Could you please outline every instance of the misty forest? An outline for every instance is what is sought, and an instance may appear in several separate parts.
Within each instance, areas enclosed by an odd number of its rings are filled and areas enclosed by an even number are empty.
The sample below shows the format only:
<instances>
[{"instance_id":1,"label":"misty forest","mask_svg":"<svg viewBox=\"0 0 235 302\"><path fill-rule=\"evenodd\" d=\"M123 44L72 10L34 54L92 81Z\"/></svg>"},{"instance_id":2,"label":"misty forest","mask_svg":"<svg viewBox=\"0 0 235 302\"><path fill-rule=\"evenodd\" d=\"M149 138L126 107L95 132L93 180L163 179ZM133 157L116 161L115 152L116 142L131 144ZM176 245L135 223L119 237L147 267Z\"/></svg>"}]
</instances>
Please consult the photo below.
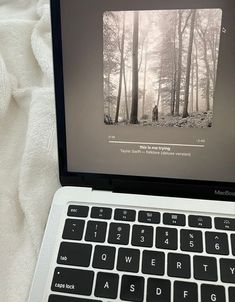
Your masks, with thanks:
<instances>
[{"instance_id":1,"label":"misty forest","mask_svg":"<svg viewBox=\"0 0 235 302\"><path fill-rule=\"evenodd\" d=\"M222 13L220 9L200 9L196 10L177 10L108 12L104 12L104 27L103 32L104 48L104 124L127 125L132 124L146 126L207 128L212 126L213 113L219 49Z\"/></svg>"}]
</instances>

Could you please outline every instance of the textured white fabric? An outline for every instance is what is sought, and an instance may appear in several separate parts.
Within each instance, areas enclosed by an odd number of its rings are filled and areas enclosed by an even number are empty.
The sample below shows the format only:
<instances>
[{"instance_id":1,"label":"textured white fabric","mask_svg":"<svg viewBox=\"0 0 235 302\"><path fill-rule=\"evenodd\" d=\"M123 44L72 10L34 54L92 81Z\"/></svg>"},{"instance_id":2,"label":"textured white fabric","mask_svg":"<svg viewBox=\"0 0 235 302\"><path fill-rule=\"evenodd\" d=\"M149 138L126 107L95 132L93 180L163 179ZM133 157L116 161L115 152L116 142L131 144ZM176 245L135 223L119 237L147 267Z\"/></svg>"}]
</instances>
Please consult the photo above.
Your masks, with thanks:
<instances>
[{"instance_id":1,"label":"textured white fabric","mask_svg":"<svg viewBox=\"0 0 235 302\"><path fill-rule=\"evenodd\" d=\"M27 0L0 0L0 302L22 302L26 301L32 278L53 194L59 186L57 171L57 159L55 125L52 61L50 27L50 17L48 1Z\"/></svg>"}]
</instances>

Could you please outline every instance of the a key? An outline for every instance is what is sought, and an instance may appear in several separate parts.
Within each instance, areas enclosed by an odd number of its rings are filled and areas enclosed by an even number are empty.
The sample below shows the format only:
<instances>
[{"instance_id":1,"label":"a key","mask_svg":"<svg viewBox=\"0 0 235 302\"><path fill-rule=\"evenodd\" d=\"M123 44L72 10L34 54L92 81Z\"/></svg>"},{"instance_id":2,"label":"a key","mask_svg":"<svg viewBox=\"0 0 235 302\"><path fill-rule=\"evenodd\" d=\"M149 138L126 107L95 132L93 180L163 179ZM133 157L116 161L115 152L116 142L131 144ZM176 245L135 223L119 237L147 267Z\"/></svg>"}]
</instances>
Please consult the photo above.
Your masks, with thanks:
<instances>
[{"instance_id":1,"label":"a key","mask_svg":"<svg viewBox=\"0 0 235 302\"><path fill-rule=\"evenodd\" d=\"M149 226L134 225L132 231L132 244L133 246L152 247L153 245L153 227Z\"/></svg>"},{"instance_id":2,"label":"a key","mask_svg":"<svg viewBox=\"0 0 235 302\"><path fill-rule=\"evenodd\" d=\"M157 228L156 241L156 247L159 248L163 249L176 250L177 248L177 241L178 239L177 230L172 228L167 228L159 227Z\"/></svg>"},{"instance_id":3,"label":"a key","mask_svg":"<svg viewBox=\"0 0 235 302\"><path fill-rule=\"evenodd\" d=\"M180 233L180 237L181 249L182 251L197 252L202 252L203 250L202 236L202 232L201 231L187 230L182 229Z\"/></svg>"},{"instance_id":4,"label":"a key","mask_svg":"<svg viewBox=\"0 0 235 302\"><path fill-rule=\"evenodd\" d=\"M140 251L136 249L132 249L120 248L118 254L117 266L117 270L122 271L129 272L133 272L137 273L139 270L139 265Z\"/></svg>"},{"instance_id":5,"label":"a key","mask_svg":"<svg viewBox=\"0 0 235 302\"><path fill-rule=\"evenodd\" d=\"M80 206L70 205L68 209L67 215L69 216L76 217L84 217L84 218L88 216L89 208L88 206Z\"/></svg>"},{"instance_id":6,"label":"a key","mask_svg":"<svg viewBox=\"0 0 235 302\"><path fill-rule=\"evenodd\" d=\"M197 284L195 283L185 282L175 281L174 286L174 302L198 302L198 291Z\"/></svg>"},{"instance_id":7,"label":"a key","mask_svg":"<svg viewBox=\"0 0 235 302\"><path fill-rule=\"evenodd\" d=\"M207 232L205 233L206 243L206 249L207 253L212 254L227 255L229 254L228 241L228 237L226 233Z\"/></svg>"},{"instance_id":8,"label":"a key","mask_svg":"<svg viewBox=\"0 0 235 302\"><path fill-rule=\"evenodd\" d=\"M166 213L165 213L163 215L163 223L166 225L185 226L185 215L183 214Z\"/></svg>"},{"instance_id":9,"label":"a key","mask_svg":"<svg viewBox=\"0 0 235 302\"><path fill-rule=\"evenodd\" d=\"M158 212L144 211L140 211L138 215L138 221L142 223L146 223L159 224L160 222L160 213Z\"/></svg>"},{"instance_id":10,"label":"a key","mask_svg":"<svg viewBox=\"0 0 235 302\"><path fill-rule=\"evenodd\" d=\"M235 287L230 287L229 290L229 302L234 302L235 300Z\"/></svg>"},{"instance_id":11,"label":"a key","mask_svg":"<svg viewBox=\"0 0 235 302\"><path fill-rule=\"evenodd\" d=\"M168 256L168 276L182 278L190 278L191 274L190 260L190 256L182 254L177 254L169 253Z\"/></svg>"},{"instance_id":12,"label":"a key","mask_svg":"<svg viewBox=\"0 0 235 302\"><path fill-rule=\"evenodd\" d=\"M203 228L208 228L208 229L212 228L212 222L211 217L207 216L202 216L190 215L188 219L189 225L190 227Z\"/></svg>"},{"instance_id":13,"label":"a key","mask_svg":"<svg viewBox=\"0 0 235 302\"><path fill-rule=\"evenodd\" d=\"M219 230L222 230L235 231L235 219L227 218L215 218L215 228Z\"/></svg>"},{"instance_id":14,"label":"a key","mask_svg":"<svg viewBox=\"0 0 235 302\"><path fill-rule=\"evenodd\" d=\"M94 207L92 207L91 214L91 218L100 219L107 219L107 220L111 219L112 211L112 209L110 208Z\"/></svg>"},{"instance_id":15,"label":"a key","mask_svg":"<svg viewBox=\"0 0 235 302\"><path fill-rule=\"evenodd\" d=\"M105 240L106 235L107 223L106 222L94 221L88 221L86 232L85 240L91 242L104 242Z\"/></svg>"},{"instance_id":16,"label":"a key","mask_svg":"<svg viewBox=\"0 0 235 302\"><path fill-rule=\"evenodd\" d=\"M85 222L83 220L73 219L66 219L65 225L64 228L62 237L63 239L76 240L81 240L83 235L84 230L84 226Z\"/></svg>"},{"instance_id":17,"label":"a key","mask_svg":"<svg viewBox=\"0 0 235 302\"><path fill-rule=\"evenodd\" d=\"M114 247L106 246L96 246L95 249L93 260L93 267L95 268L111 270L115 267L114 266L115 256L116 250Z\"/></svg>"},{"instance_id":18,"label":"a key","mask_svg":"<svg viewBox=\"0 0 235 302\"><path fill-rule=\"evenodd\" d=\"M231 237L232 252L232 253L235 257L235 234L232 234Z\"/></svg>"},{"instance_id":19,"label":"a key","mask_svg":"<svg viewBox=\"0 0 235 302\"><path fill-rule=\"evenodd\" d=\"M148 279L147 288L147 302L155 302L159 301L164 302L171 302L171 285L169 280L159 279L154 278L150 278Z\"/></svg>"},{"instance_id":20,"label":"a key","mask_svg":"<svg viewBox=\"0 0 235 302\"><path fill-rule=\"evenodd\" d=\"M60 246L57 262L58 264L76 266L84 267L88 267L90 263L91 253L92 249L92 245L86 244L64 242L63 242L62 242Z\"/></svg>"},{"instance_id":21,"label":"a key","mask_svg":"<svg viewBox=\"0 0 235 302\"><path fill-rule=\"evenodd\" d=\"M93 286L94 272L92 271L76 269L64 268L56 268L55 270L51 288L52 291L67 293L71 294L75 294L88 296L91 295L92 287Z\"/></svg>"},{"instance_id":22,"label":"a key","mask_svg":"<svg viewBox=\"0 0 235 302\"><path fill-rule=\"evenodd\" d=\"M126 275L123 275L122 277L121 292L120 296L121 300L137 302L141 302L143 301L144 285L144 278L142 277Z\"/></svg>"},{"instance_id":23,"label":"a key","mask_svg":"<svg viewBox=\"0 0 235 302\"><path fill-rule=\"evenodd\" d=\"M96 283L95 292L95 296L97 297L111 299L115 299L117 298L117 294L119 277L117 274L105 273L98 273Z\"/></svg>"},{"instance_id":24,"label":"a key","mask_svg":"<svg viewBox=\"0 0 235 302\"><path fill-rule=\"evenodd\" d=\"M219 286L204 284L202 284L201 289L201 302L226 302L225 297L225 290L223 286Z\"/></svg>"},{"instance_id":25,"label":"a key","mask_svg":"<svg viewBox=\"0 0 235 302\"><path fill-rule=\"evenodd\" d=\"M114 214L114 218L115 220L128 221L135 221L136 213L136 211L135 210L123 209L116 209Z\"/></svg>"},{"instance_id":26,"label":"a key","mask_svg":"<svg viewBox=\"0 0 235 302\"><path fill-rule=\"evenodd\" d=\"M108 240L109 243L114 244L126 245L130 242L129 241L130 225L126 224L118 223L111 223L110 226Z\"/></svg>"},{"instance_id":27,"label":"a key","mask_svg":"<svg viewBox=\"0 0 235 302\"><path fill-rule=\"evenodd\" d=\"M193 260L194 264L194 278L198 280L211 281L216 281L218 280L217 271L217 263L215 258L210 257L198 256L194 256Z\"/></svg>"},{"instance_id":28,"label":"a key","mask_svg":"<svg viewBox=\"0 0 235 302\"><path fill-rule=\"evenodd\" d=\"M146 274L155 275L164 275L165 267L165 255L163 252L151 251L145 251L147 250L143 251L142 269L142 273Z\"/></svg>"},{"instance_id":29,"label":"a key","mask_svg":"<svg viewBox=\"0 0 235 302\"><path fill-rule=\"evenodd\" d=\"M232 283L235 284L235 260L233 259L220 259L220 264L221 278L222 282L228 283Z\"/></svg>"},{"instance_id":30,"label":"a key","mask_svg":"<svg viewBox=\"0 0 235 302\"><path fill-rule=\"evenodd\" d=\"M48 302L103 302L99 300L88 299L78 298L74 298L69 296L55 295L50 295L49 298Z\"/></svg>"}]
</instances>

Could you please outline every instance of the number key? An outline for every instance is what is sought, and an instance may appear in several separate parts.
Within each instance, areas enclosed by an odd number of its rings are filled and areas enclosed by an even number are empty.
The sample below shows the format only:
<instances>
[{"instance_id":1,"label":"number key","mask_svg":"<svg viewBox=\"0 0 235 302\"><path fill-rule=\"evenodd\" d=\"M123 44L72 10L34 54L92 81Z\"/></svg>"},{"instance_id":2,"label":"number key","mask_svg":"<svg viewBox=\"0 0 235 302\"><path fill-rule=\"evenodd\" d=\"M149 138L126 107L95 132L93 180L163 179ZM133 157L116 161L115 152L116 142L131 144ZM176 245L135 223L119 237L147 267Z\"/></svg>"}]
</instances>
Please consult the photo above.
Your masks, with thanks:
<instances>
[{"instance_id":1,"label":"number key","mask_svg":"<svg viewBox=\"0 0 235 302\"><path fill-rule=\"evenodd\" d=\"M134 225L133 227L132 234L132 245L135 246L152 247L153 243L153 227L147 226Z\"/></svg>"},{"instance_id":2,"label":"number key","mask_svg":"<svg viewBox=\"0 0 235 302\"><path fill-rule=\"evenodd\" d=\"M178 235L177 234L177 230L172 228L165 228L159 227L157 228L156 243L156 247L158 248L165 249L176 250L177 248L177 239Z\"/></svg>"},{"instance_id":3,"label":"number key","mask_svg":"<svg viewBox=\"0 0 235 302\"><path fill-rule=\"evenodd\" d=\"M108 241L109 243L114 244L126 245L129 243L129 239L130 227L128 224L116 223L111 223L110 225Z\"/></svg>"},{"instance_id":4,"label":"number key","mask_svg":"<svg viewBox=\"0 0 235 302\"><path fill-rule=\"evenodd\" d=\"M205 233L206 239L206 249L207 253L212 254L227 255L229 254L228 243L228 237L226 233L207 232Z\"/></svg>"},{"instance_id":5,"label":"number key","mask_svg":"<svg viewBox=\"0 0 235 302\"><path fill-rule=\"evenodd\" d=\"M182 229L180 233L181 237L180 239L181 243L181 249L182 251L197 252L202 252L203 250L202 236L202 232L201 231L185 230Z\"/></svg>"},{"instance_id":6,"label":"number key","mask_svg":"<svg viewBox=\"0 0 235 302\"><path fill-rule=\"evenodd\" d=\"M105 240L106 235L107 223L105 222L89 221L87 225L86 236L85 235L85 240L91 242L104 242Z\"/></svg>"}]
</instances>

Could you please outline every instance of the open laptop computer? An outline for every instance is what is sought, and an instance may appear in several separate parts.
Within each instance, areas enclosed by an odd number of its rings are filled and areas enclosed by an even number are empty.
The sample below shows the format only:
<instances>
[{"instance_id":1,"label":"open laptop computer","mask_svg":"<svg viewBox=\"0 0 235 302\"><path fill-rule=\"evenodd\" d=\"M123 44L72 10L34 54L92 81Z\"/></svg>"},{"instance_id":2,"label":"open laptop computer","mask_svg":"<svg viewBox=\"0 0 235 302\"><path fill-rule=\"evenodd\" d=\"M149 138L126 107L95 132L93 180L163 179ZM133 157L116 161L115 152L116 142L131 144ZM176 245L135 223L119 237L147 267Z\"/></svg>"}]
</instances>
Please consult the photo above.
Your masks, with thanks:
<instances>
[{"instance_id":1,"label":"open laptop computer","mask_svg":"<svg viewBox=\"0 0 235 302\"><path fill-rule=\"evenodd\" d=\"M29 302L153 301L160 302L235 302L235 82L235 1L228 0L51 0L59 158L61 189L55 194L29 298Z\"/></svg>"}]
</instances>

